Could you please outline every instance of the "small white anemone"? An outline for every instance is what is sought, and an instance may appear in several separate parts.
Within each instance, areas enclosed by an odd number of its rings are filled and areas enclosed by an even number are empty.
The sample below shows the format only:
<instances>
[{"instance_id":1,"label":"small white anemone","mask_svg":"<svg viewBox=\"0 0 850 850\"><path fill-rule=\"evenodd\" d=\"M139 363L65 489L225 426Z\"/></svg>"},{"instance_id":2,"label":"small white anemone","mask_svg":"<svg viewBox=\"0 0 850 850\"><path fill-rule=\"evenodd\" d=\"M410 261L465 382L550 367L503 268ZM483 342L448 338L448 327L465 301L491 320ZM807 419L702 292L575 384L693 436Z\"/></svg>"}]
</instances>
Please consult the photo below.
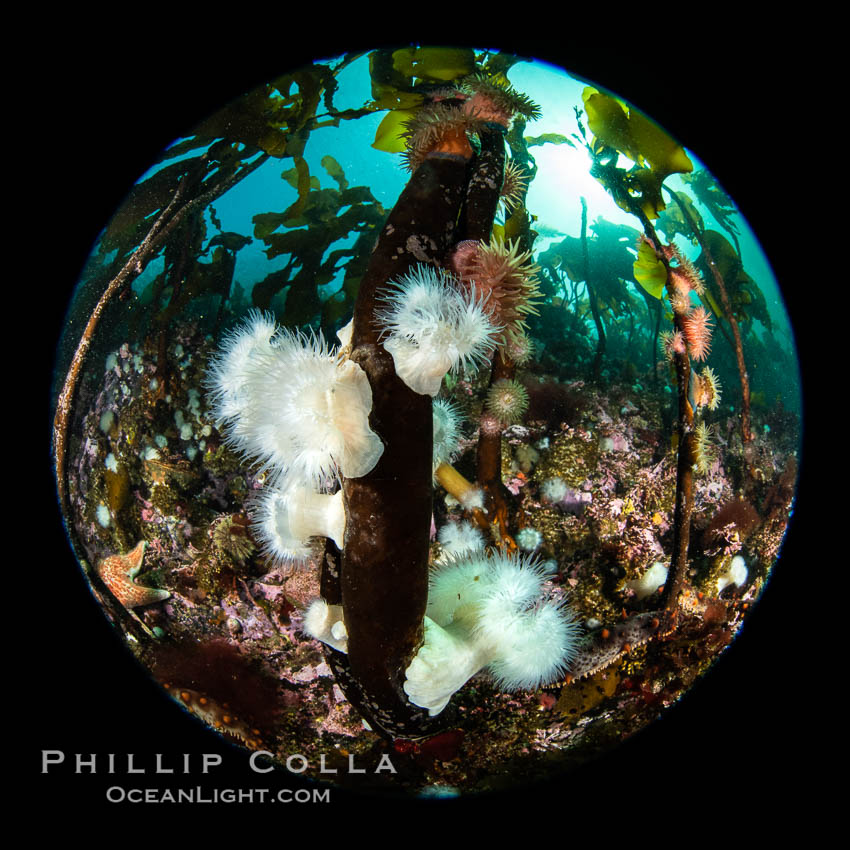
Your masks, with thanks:
<instances>
[{"instance_id":1,"label":"small white anemone","mask_svg":"<svg viewBox=\"0 0 850 850\"><path fill-rule=\"evenodd\" d=\"M439 391L443 379L448 372L471 371L488 360L496 346L496 336L502 329L493 324L483 306L484 301L472 289L464 288L451 275L424 264L419 264L397 281L390 282L382 297L387 307L375 315L384 327L384 348L391 354L397 374L411 390L420 394L435 396Z\"/></svg>"},{"instance_id":2,"label":"small white anemone","mask_svg":"<svg viewBox=\"0 0 850 850\"><path fill-rule=\"evenodd\" d=\"M668 566L662 562L654 562L639 579L626 582L626 586L634 591L637 599L641 600L649 596L657 591L666 583L668 574Z\"/></svg>"},{"instance_id":3,"label":"small white anemone","mask_svg":"<svg viewBox=\"0 0 850 850\"><path fill-rule=\"evenodd\" d=\"M435 471L441 463L450 463L456 458L461 435L460 422L460 412L457 406L449 401L437 398L433 403L432 409L433 425L433 467Z\"/></svg>"},{"instance_id":4,"label":"small white anemone","mask_svg":"<svg viewBox=\"0 0 850 850\"><path fill-rule=\"evenodd\" d=\"M748 570L744 558L737 554L730 562L728 567L725 572L718 576L717 583L717 590L718 594L730 585L740 587L747 582Z\"/></svg>"},{"instance_id":5,"label":"small white anemone","mask_svg":"<svg viewBox=\"0 0 850 850\"><path fill-rule=\"evenodd\" d=\"M341 489L334 496L315 492L310 487L288 481L284 486L269 486L264 489L251 508L252 527L264 554L278 562L302 561L311 556L310 539L314 537L332 538L340 550L343 546L346 520Z\"/></svg>"},{"instance_id":6,"label":"small white anemone","mask_svg":"<svg viewBox=\"0 0 850 850\"><path fill-rule=\"evenodd\" d=\"M432 571L424 628L424 644L406 670L404 689L412 703L428 710L431 717L442 712L453 694L478 672L485 669L495 678L498 687L504 690L533 689L562 678L579 648L581 629L573 612L562 603L542 599L542 587L546 577L544 570L533 559L499 553L491 557L479 554L449 560Z\"/></svg>"},{"instance_id":7,"label":"small white anemone","mask_svg":"<svg viewBox=\"0 0 850 850\"><path fill-rule=\"evenodd\" d=\"M544 481L541 488L541 492L543 500L551 504L556 504L562 502L566 497L569 491L568 485L562 478L555 476Z\"/></svg>"},{"instance_id":8,"label":"small white anemone","mask_svg":"<svg viewBox=\"0 0 850 850\"><path fill-rule=\"evenodd\" d=\"M321 598L314 599L304 613L303 622L303 630L309 635L343 653L347 653L347 631L343 619L343 610L341 605L329 605Z\"/></svg>"},{"instance_id":9,"label":"small white anemone","mask_svg":"<svg viewBox=\"0 0 850 850\"><path fill-rule=\"evenodd\" d=\"M537 529L529 526L520 530L515 537L515 540L520 549L530 552L533 552L542 545L543 539L542 533Z\"/></svg>"},{"instance_id":10,"label":"small white anemone","mask_svg":"<svg viewBox=\"0 0 850 850\"><path fill-rule=\"evenodd\" d=\"M245 456L255 458L274 483L285 476L311 482L318 489L334 476L360 477L373 469L383 452L383 443L367 424L372 405L371 387L361 367L350 360L339 360L320 334L304 334L276 328L270 317L253 311L245 325L227 337L220 353L212 362L206 379L214 414L223 427L230 445Z\"/></svg>"},{"instance_id":11,"label":"small white anemone","mask_svg":"<svg viewBox=\"0 0 850 850\"><path fill-rule=\"evenodd\" d=\"M438 539L441 545L442 552L439 561L444 561L485 548L485 540L480 530L470 522L461 521L459 522L450 522L441 527L438 533Z\"/></svg>"}]
</instances>

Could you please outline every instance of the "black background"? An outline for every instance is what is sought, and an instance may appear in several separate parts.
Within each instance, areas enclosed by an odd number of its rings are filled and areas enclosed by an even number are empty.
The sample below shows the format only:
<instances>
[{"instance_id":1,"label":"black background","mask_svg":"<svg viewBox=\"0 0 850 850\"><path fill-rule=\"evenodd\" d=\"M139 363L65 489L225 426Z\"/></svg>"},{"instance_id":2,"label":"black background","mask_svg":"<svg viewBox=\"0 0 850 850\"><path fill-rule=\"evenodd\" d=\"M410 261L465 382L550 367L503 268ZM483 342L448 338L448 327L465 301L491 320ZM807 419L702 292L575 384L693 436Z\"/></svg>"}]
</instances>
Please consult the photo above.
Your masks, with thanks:
<instances>
[{"instance_id":1,"label":"black background","mask_svg":"<svg viewBox=\"0 0 850 850\"><path fill-rule=\"evenodd\" d=\"M38 518L19 575L23 575L22 621L9 641L22 673L12 691L29 746L20 768L33 780L32 793L51 800L53 811L84 811L96 817L138 815L143 808L106 804L103 791L112 784L159 784L156 777L75 776L67 765L41 775L40 750L61 749L71 762L75 753L136 753L150 768L152 752L176 763L182 753L221 752L226 760L206 784L221 787L263 787L271 782L248 771L245 757L180 713L135 664L99 611L67 547L56 504L50 457L49 385L54 351L69 296L92 244L133 183L164 147L218 107L285 69L348 50L373 48L382 38L300 36L282 27L256 47L249 33L190 38L183 34L122 32L109 39L75 37L45 53L32 70L32 94L21 134L42 147L43 174L27 177L30 233L37 234L25 267L37 270L27 307L39 315L41 364L35 378L37 425L26 430L32 445L26 499L35 499ZM557 783L507 796L466 800L459 805L474 810L533 806L550 820L583 830L604 817L659 827L688 823L757 821L764 806L777 807L785 818L805 801L813 746L806 718L816 697L804 687L813 632L806 574L811 569L807 529L813 528L816 499L809 454L804 452L797 510L775 574L742 633L709 676L661 720L610 755ZM815 330L810 292L801 286L801 228L812 174L803 132L814 76L800 47L805 35L787 27L781 37L768 39L724 25L695 28L647 15L637 37L598 23L596 30L571 31L567 19L550 28L541 16L540 31L559 30L559 38L510 36L524 27L509 20L496 33L464 28L464 40L558 63L632 101L697 154L736 201L763 244L782 287L800 345L807 415L813 382L811 343ZM333 805L377 811L381 803L332 791ZM450 41L461 32L455 25L429 37L411 27L399 40ZM164 783L184 787L204 782L195 761L192 775ZM271 785L298 787L297 780L280 775ZM150 816L175 815L158 805Z\"/></svg>"}]
</instances>

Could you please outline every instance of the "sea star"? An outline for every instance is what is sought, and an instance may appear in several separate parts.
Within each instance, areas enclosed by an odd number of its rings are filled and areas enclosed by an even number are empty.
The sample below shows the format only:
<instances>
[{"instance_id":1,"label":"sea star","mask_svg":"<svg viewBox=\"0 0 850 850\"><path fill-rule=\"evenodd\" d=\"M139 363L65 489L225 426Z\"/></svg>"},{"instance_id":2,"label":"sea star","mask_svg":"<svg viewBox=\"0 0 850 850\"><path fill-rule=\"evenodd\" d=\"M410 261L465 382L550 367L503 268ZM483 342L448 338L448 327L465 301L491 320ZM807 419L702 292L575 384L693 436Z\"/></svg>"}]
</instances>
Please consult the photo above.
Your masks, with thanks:
<instances>
[{"instance_id":1,"label":"sea star","mask_svg":"<svg viewBox=\"0 0 850 850\"><path fill-rule=\"evenodd\" d=\"M147 541L141 540L129 553L110 556L100 561L97 567L98 574L112 593L125 608L130 609L162 601L170 596L169 591L137 585L133 579L141 569Z\"/></svg>"}]
</instances>

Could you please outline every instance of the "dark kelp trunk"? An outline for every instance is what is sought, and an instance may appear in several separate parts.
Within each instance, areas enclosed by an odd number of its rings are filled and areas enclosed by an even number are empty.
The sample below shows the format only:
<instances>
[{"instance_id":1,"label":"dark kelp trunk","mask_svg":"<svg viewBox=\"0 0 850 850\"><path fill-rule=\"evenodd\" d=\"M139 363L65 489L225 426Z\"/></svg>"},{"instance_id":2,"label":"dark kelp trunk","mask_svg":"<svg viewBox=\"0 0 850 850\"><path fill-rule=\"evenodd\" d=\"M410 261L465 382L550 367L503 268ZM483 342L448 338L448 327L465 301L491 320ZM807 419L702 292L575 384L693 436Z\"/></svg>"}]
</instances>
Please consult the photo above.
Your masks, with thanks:
<instances>
[{"instance_id":1,"label":"dark kelp trunk","mask_svg":"<svg viewBox=\"0 0 850 850\"><path fill-rule=\"evenodd\" d=\"M359 290L354 314L351 359L365 369L374 397L369 423L385 444L384 453L375 468L362 478L344 480L347 526L340 566L339 586L348 636L348 656L329 650L329 661L345 693L375 731L386 736L412 738L434 733L438 727L425 711L410 704L402 688L405 670L422 643L422 625L427 603L429 538L432 508L432 406L430 396L414 393L396 374L392 358L380 343L380 330L375 319L386 284L403 276L418 263L439 263L452 243L467 180L467 164L463 156L431 156L418 167L386 222Z\"/></svg>"}]
</instances>

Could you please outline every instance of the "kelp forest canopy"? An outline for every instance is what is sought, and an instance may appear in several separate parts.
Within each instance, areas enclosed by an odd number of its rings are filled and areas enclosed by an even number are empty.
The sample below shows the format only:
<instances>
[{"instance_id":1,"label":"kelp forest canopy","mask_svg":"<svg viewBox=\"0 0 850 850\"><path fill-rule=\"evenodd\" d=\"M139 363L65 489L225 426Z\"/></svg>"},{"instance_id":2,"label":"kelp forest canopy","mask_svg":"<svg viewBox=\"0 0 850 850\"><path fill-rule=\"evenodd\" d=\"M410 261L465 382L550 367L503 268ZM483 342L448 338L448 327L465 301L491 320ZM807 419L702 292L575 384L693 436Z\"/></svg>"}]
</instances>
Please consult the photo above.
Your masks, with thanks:
<instances>
[{"instance_id":1,"label":"kelp forest canopy","mask_svg":"<svg viewBox=\"0 0 850 850\"><path fill-rule=\"evenodd\" d=\"M132 257L135 263L121 286L122 313L110 307L97 344L106 352L128 334L164 339L174 319L192 319L215 338L252 307L272 311L283 326L321 328L328 339L347 321L378 233L403 183L402 164L393 162L396 188L377 170L355 169L339 155L345 143L324 151L329 129L341 137L353 132L369 132L370 153L400 160L406 124L432 91L478 73L507 83L526 63L507 55L470 49L408 47L347 55L287 73L225 106L171 146L132 191L102 234L89 260L77 298L94 302ZM689 252L706 285L701 300L718 319L718 334L726 341L715 346L713 365L728 389L739 384L733 319L747 361L759 360L760 370L750 376L752 404L773 407L789 365L786 345L774 339L773 321L763 289L743 264L736 207L707 170L696 166L684 149L649 119L614 97L586 86L570 123L517 119L506 139L519 176L515 194L494 227L494 237L520 241L539 265L542 302L527 323L543 369L566 379L588 376L631 379L651 368L654 382L666 381L658 339L672 316L663 294L664 265L639 253L642 216L668 241ZM561 199L570 220L582 220L574 229L535 208L535 199L553 180L534 157L567 149L584 156L585 168L614 201L610 211L591 211L580 194ZM355 105L339 92L347 74L368 64L368 91ZM251 209L238 226L225 210L232 202ZM374 174L374 180L353 185L353 172ZM726 290L725 302L711 268L712 261ZM618 209L631 214L632 223L616 215ZM163 225L151 240L152 225Z\"/></svg>"}]
</instances>

